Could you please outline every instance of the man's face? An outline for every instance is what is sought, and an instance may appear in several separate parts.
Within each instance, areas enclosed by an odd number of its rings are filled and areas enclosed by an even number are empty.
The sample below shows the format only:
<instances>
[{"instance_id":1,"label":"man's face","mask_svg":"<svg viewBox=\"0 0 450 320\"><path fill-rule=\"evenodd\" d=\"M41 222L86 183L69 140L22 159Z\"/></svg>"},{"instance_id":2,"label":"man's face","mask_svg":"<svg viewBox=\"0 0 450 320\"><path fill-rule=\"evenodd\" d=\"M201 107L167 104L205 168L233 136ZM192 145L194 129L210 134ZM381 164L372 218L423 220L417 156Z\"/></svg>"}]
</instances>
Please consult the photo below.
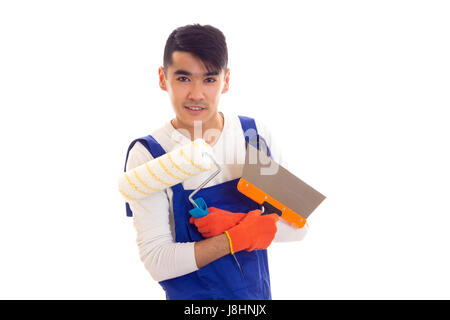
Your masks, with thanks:
<instances>
[{"instance_id":1,"label":"man's face","mask_svg":"<svg viewBox=\"0 0 450 320\"><path fill-rule=\"evenodd\" d=\"M218 73L208 73L201 60L186 52L175 51L172 55L172 63L164 75L163 67L159 68L160 87L169 93L172 105L176 114L176 118L182 125L190 127L194 126L194 121L200 121L204 123L214 118L217 114L220 95L228 91L229 73L229 68L226 72L222 70Z\"/></svg>"}]
</instances>

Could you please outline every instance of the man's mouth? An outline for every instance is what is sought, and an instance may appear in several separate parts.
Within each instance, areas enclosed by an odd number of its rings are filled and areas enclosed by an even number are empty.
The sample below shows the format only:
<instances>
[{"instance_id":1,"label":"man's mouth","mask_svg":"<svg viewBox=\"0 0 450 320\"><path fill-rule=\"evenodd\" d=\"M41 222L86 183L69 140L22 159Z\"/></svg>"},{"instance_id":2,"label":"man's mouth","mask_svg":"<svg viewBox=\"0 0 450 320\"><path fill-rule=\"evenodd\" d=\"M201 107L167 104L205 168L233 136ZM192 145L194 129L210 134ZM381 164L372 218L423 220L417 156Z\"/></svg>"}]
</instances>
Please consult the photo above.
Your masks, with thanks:
<instances>
[{"instance_id":1,"label":"man's mouth","mask_svg":"<svg viewBox=\"0 0 450 320\"><path fill-rule=\"evenodd\" d=\"M190 105L192 106L184 106L185 109L192 115L197 115L202 113L205 108L200 106Z\"/></svg>"},{"instance_id":2,"label":"man's mouth","mask_svg":"<svg viewBox=\"0 0 450 320\"><path fill-rule=\"evenodd\" d=\"M204 107L198 106L184 106L190 110L200 110L205 109Z\"/></svg>"}]
</instances>

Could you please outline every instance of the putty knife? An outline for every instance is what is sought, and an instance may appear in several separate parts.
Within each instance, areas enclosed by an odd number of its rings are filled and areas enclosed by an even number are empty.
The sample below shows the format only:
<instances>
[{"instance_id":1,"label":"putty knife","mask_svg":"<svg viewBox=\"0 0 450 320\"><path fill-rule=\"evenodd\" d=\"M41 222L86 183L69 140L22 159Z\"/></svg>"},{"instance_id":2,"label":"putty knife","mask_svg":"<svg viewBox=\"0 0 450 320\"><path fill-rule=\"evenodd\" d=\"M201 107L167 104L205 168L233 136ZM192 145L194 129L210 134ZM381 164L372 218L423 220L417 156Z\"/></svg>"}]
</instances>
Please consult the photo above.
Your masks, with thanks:
<instances>
[{"instance_id":1,"label":"putty knife","mask_svg":"<svg viewBox=\"0 0 450 320\"><path fill-rule=\"evenodd\" d=\"M263 214L275 213L294 226L301 229L305 224L307 219L311 214L326 197L320 193L284 168L269 157L266 153L255 148L252 144L248 143L246 153L246 159L243 170L243 174L237 185L239 191L262 206ZM264 172L273 174L265 175Z\"/></svg>"}]
</instances>

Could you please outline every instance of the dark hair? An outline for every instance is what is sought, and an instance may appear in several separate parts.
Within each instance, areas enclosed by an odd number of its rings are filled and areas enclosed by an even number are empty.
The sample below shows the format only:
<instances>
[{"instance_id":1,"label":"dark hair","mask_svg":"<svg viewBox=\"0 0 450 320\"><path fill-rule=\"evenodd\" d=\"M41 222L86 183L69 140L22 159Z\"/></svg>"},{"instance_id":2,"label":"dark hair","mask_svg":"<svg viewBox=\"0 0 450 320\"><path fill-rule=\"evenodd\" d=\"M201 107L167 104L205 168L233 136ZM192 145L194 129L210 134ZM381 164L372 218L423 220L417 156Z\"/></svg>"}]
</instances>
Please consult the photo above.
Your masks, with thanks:
<instances>
[{"instance_id":1,"label":"dark hair","mask_svg":"<svg viewBox=\"0 0 450 320\"><path fill-rule=\"evenodd\" d=\"M181 51L190 53L201 60L207 69L207 72L220 71L227 68L228 60L228 55L226 42L224 34L218 29L210 25L191 24L175 29L169 36L165 45L163 66L165 74L167 71L167 67L173 63L172 58L172 53L175 51Z\"/></svg>"}]
</instances>

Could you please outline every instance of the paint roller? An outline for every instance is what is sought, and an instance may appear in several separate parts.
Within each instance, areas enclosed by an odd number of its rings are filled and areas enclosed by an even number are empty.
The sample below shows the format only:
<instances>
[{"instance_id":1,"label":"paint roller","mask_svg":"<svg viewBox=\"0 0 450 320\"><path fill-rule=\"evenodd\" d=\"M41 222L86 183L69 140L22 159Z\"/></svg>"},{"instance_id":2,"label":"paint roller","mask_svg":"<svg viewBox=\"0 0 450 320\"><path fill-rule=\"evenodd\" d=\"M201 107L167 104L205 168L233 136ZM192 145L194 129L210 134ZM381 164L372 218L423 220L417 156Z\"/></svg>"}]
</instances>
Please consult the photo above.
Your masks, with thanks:
<instances>
[{"instance_id":1,"label":"paint roller","mask_svg":"<svg viewBox=\"0 0 450 320\"><path fill-rule=\"evenodd\" d=\"M122 174L119 179L119 191L126 200L139 200L144 198L155 192L164 190L187 179L212 170L215 165L216 171L211 174L205 181L190 194L189 199L194 208L189 211L192 216L199 218L208 214L207 206L203 198L193 199L193 196L219 173L221 169L216 160L213 153L212 147L202 139L197 139L187 144L161 156L147 162Z\"/></svg>"},{"instance_id":2,"label":"paint roller","mask_svg":"<svg viewBox=\"0 0 450 320\"><path fill-rule=\"evenodd\" d=\"M119 179L119 192L128 200L139 200L144 198L155 192L164 190L189 178L211 170L215 166L216 170L191 193L188 198L194 207L188 212L197 219L208 215L208 209L204 199L200 197L193 199L196 193L215 177L220 173L221 169L214 156L211 146L202 139L197 139L192 142L154 159L124 173ZM242 268L234 254L232 254L243 276L244 276Z\"/></svg>"}]
</instances>

